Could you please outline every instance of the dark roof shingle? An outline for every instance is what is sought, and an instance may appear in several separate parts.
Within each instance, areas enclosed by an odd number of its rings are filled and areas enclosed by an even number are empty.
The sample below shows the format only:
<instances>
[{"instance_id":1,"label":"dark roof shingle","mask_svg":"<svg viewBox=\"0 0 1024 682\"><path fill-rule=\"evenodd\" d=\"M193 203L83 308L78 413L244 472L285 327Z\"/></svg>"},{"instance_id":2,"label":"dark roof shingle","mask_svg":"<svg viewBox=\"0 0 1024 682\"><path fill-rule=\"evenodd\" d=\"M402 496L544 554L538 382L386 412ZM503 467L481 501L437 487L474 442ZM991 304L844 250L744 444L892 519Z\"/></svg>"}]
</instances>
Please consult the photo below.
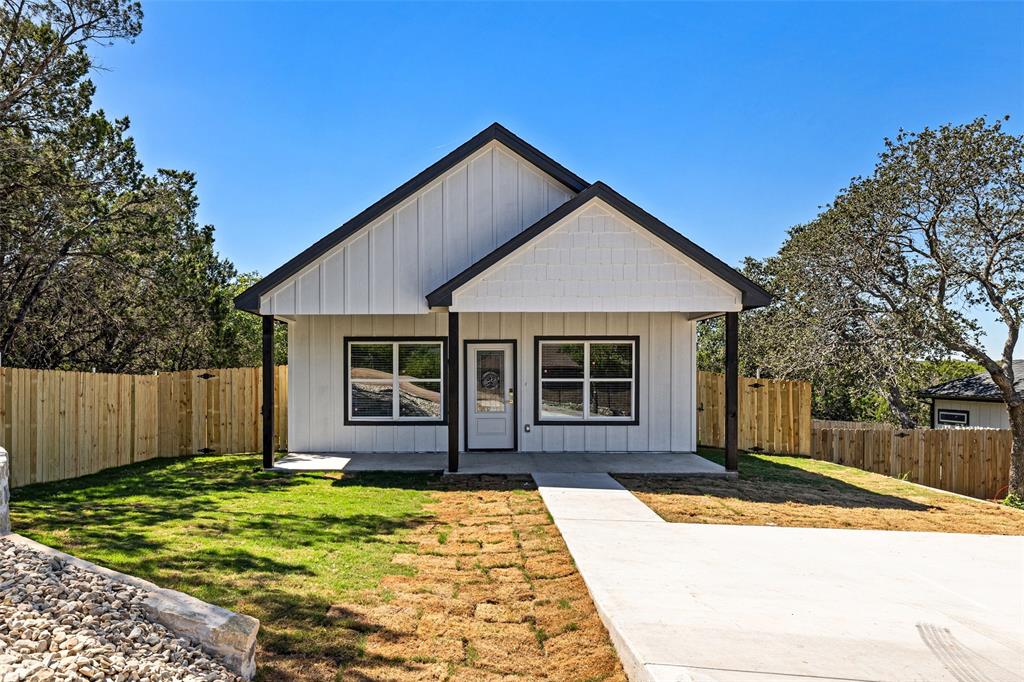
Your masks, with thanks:
<instances>
[{"instance_id":1,"label":"dark roof shingle","mask_svg":"<svg viewBox=\"0 0 1024 682\"><path fill-rule=\"evenodd\" d=\"M920 392L921 397L948 399L992 401L1002 400L1000 392L988 372L983 372L978 374L953 380L930 387ZM1019 391L1024 390L1024 360L1013 360L1012 367L1015 379L1015 388Z\"/></svg>"}]
</instances>

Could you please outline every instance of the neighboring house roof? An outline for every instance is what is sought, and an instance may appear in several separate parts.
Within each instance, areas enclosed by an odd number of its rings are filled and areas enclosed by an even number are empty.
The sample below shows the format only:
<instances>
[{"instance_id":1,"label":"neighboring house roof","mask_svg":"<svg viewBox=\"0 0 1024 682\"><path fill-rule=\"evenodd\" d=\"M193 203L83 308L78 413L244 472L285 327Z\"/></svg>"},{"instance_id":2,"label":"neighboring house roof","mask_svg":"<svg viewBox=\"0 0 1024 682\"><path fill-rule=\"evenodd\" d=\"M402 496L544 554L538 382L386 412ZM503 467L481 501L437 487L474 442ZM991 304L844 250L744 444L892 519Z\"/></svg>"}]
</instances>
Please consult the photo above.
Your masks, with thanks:
<instances>
[{"instance_id":1,"label":"neighboring house roof","mask_svg":"<svg viewBox=\"0 0 1024 682\"><path fill-rule=\"evenodd\" d=\"M428 306L450 306L454 292L488 270L562 220L594 199L600 199L679 251L741 291L744 309L767 305L772 300L769 293L720 260L638 206L601 181L597 181L574 197L473 264L427 295Z\"/></svg>"},{"instance_id":2,"label":"neighboring house roof","mask_svg":"<svg viewBox=\"0 0 1024 682\"><path fill-rule=\"evenodd\" d=\"M235 308L258 313L260 296L270 291L362 228L368 227L374 220L387 212L492 141L497 141L529 162L575 193L588 187L589 183L499 124L495 122L444 157L300 253L259 281L235 298Z\"/></svg>"},{"instance_id":3,"label":"neighboring house roof","mask_svg":"<svg viewBox=\"0 0 1024 682\"><path fill-rule=\"evenodd\" d=\"M731 267L618 193L603 182L590 184L495 122L490 126L359 214L306 249L235 298L236 308L256 313L260 310L260 298L304 270L351 236L370 226L379 218L493 141L499 142L577 195L563 204L456 275L426 296L428 306L449 306L455 291L593 199L599 199L741 292L743 309L766 306L772 299L766 291Z\"/></svg>"},{"instance_id":4,"label":"neighboring house roof","mask_svg":"<svg viewBox=\"0 0 1024 682\"><path fill-rule=\"evenodd\" d=\"M921 397L932 398L973 401L1002 401L1001 393L988 372L978 374L942 383L928 388L920 392ZM1012 364L1015 380L1015 387L1017 391L1024 391L1024 360L1014 360Z\"/></svg>"}]
</instances>

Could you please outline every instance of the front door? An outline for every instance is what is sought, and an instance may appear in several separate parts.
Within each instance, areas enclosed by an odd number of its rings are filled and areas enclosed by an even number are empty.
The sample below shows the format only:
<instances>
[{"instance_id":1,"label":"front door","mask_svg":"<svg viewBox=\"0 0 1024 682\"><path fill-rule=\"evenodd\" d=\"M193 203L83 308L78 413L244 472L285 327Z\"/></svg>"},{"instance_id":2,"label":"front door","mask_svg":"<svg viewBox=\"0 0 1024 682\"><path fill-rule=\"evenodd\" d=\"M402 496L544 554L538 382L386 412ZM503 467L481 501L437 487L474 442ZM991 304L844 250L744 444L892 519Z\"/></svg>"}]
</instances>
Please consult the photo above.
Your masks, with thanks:
<instances>
[{"instance_id":1,"label":"front door","mask_svg":"<svg viewBox=\"0 0 1024 682\"><path fill-rule=\"evenodd\" d=\"M466 448L472 450L499 450L515 448L515 399L514 344L502 342L469 342L467 346L467 397L467 439Z\"/></svg>"}]
</instances>

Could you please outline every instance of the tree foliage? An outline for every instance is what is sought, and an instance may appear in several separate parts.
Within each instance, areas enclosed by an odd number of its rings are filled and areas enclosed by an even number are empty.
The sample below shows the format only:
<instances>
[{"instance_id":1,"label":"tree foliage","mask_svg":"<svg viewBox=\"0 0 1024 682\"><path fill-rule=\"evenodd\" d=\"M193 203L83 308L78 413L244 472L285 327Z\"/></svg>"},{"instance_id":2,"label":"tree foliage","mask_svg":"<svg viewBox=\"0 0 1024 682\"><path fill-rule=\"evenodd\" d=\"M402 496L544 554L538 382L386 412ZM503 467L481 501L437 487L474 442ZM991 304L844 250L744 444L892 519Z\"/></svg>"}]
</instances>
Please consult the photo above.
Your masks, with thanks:
<instances>
[{"instance_id":1,"label":"tree foliage","mask_svg":"<svg viewBox=\"0 0 1024 682\"><path fill-rule=\"evenodd\" d=\"M855 179L822 216L843 242L844 247L828 254L832 263L845 272L862 292L860 299L865 309L899 332L892 335L920 338L980 364L990 375L1006 404L1014 442L1011 458L1010 491L1024 495L1024 393L1016 389L1012 362L1024 314L1024 137L1004 133L1001 123L978 119L967 124L911 133L904 131L889 141L872 176ZM994 315L1005 331L1000 354L990 355L985 348L978 310Z\"/></svg>"},{"instance_id":2,"label":"tree foliage","mask_svg":"<svg viewBox=\"0 0 1024 682\"><path fill-rule=\"evenodd\" d=\"M5 1L0 22L0 351L4 364L50 368L94 368L104 371L144 371L212 365L232 356L230 348L245 345L231 334L250 330L232 325L231 286L235 279L234 267L215 252L213 227L198 225L196 183L191 172L168 170L146 173L130 136L128 119L112 120L91 105L95 87L88 77L93 64L87 48L138 36L143 15L138 3L117 0Z\"/></svg>"},{"instance_id":3,"label":"tree foliage","mask_svg":"<svg viewBox=\"0 0 1024 682\"><path fill-rule=\"evenodd\" d=\"M247 273L238 276L223 292L231 308L219 329L213 344L211 366L222 367L244 367L259 366L262 362L262 322L260 317L234 308L232 300L261 278L254 273ZM275 364L287 364L287 325L277 324L275 328Z\"/></svg>"},{"instance_id":4,"label":"tree foliage","mask_svg":"<svg viewBox=\"0 0 1024 682\"><path fill-rule=\"evenodd\" d=\"M1004 132L1001 121L978 120L914 133L903 131L888 140L872 175L856 178L811 223L793 228L776 256L746 263L746 273L778 296L773 305L745 319L743 339L747 361L775 376L809 378L834 406L847 402L849 411L870 412L873 408L864 402L867 387L883 400L892 416L906 427L914 424L921 408L913 404L916 390L938 379L968 371L970 365L941 361L955 355L987 370L1002 394L1014 433L1010 489L1024 494L1024 396L1015 388L1012 361L1024 315L1024 138ZM1000 353L991 356L985 349L980 314L995 316L1005 333ZM850 386L857 391L843 396Z\"/></svg>"}]
</instances>

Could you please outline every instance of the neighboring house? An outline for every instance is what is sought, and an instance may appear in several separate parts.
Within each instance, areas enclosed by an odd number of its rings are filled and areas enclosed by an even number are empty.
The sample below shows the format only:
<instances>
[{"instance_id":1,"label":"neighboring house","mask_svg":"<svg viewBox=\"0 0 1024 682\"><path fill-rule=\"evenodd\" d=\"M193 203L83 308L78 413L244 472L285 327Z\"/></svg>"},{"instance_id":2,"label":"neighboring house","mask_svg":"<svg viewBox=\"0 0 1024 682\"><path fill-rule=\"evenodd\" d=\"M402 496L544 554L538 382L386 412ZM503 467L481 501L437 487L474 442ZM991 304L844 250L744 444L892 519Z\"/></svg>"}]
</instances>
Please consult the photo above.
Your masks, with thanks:
<instances>
[{"instance_id":1,"label":"neighboring house","mask_svg":"<svg viewBox=\"0 0 1024 682\"><path fill-rule=\"evenodd\" d=\"M696 450L696 321L726 313L730 377L735 375L737 312L769 303L767 292L603 183L589 183L495 123L252 286L235 300L238 308L264 316L264 357L267 364L274 320L289 324L288 442L292 452L449 452L449 468L457 468L459 450L690 452ZM264 404L272 403L273 391L264 393ZM727 391L735 399L735 380Z\"/></svg>"},{"instance_id":2,"label":"neighboring house","mask_svg":"<svg viewBox=\"0 0 1024 682\"><path fill-rule=\"evenodd\" d=\"M942 383L921 391L920 396L932 400L931 418L932 428L977 427L1009 429L1009 419L1005 404L996 385L987 371L975 375ZM1014 360L1012 366L1017 390L1024 390L1024 360Z\"/></svg>"}]
</instances>

